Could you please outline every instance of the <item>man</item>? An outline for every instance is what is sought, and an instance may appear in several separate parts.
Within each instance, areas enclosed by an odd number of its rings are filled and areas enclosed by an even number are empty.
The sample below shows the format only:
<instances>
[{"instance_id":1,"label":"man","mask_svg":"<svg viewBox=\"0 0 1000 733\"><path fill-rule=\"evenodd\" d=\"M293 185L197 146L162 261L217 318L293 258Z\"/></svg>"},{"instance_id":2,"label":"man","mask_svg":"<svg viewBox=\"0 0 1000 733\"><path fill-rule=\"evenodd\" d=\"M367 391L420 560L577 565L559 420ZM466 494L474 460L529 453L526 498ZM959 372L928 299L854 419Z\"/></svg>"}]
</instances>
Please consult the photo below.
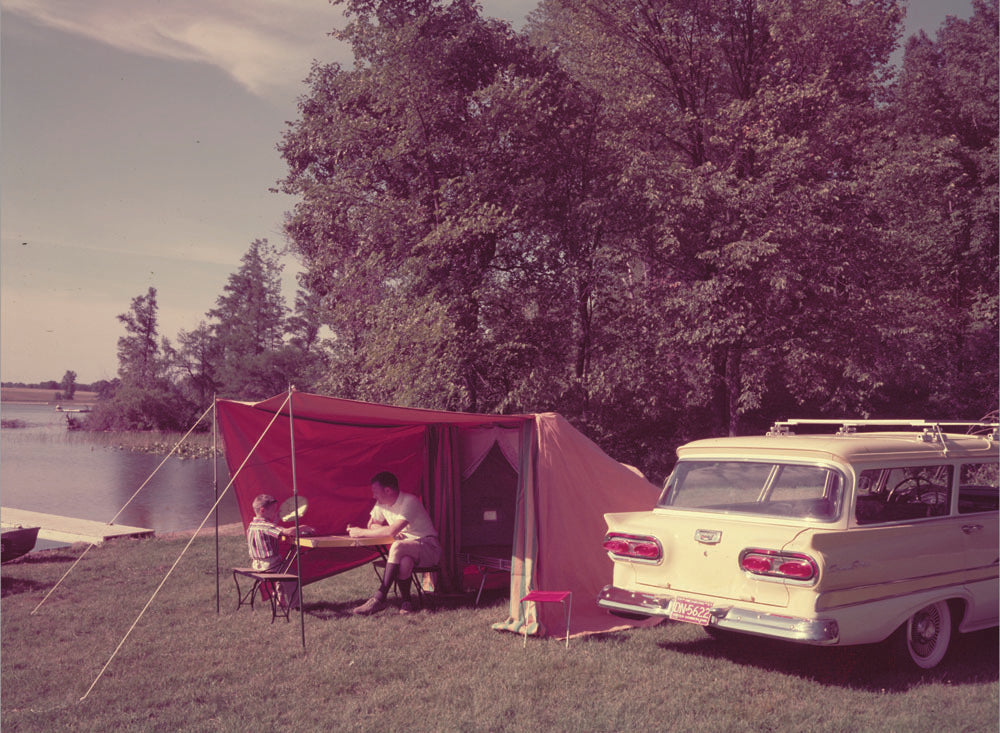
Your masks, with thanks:
<instances>
[{"instance_id":1,"label":"man","mask_svg":"<svg viewBox=\"0 0 1000 733\"><path fill-rule=\"evenodd\" d=\"M399 490L397 477L389 472L380 472L371 479L372 493L376 501L366 528L348 526L348 534L352 537L362 537L393 536L395 540L390 547L382 583L374 596L352 611L356 614L372 614L384 609L389 592L396 580L401 599L400 614L406 614L414 612L410 594L412 569L417 566L435 565L440 561L441 550L436 531L429 515L417 497Z\"/></svg>"}]
</instances>

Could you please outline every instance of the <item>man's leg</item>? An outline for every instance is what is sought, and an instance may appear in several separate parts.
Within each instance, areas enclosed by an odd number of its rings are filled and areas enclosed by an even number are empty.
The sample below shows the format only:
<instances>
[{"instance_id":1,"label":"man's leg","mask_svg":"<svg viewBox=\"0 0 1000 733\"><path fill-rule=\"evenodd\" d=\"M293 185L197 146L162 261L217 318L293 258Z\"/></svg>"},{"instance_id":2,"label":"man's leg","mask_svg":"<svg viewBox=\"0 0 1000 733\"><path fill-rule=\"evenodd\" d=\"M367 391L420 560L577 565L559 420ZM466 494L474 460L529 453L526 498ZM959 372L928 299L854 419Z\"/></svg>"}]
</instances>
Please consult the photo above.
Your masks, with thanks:
<instances>
[{"instance_id":1,"label":"man's leg","mask_svg":"<svg viewBox=\"0 0 1000 733\"><path fill-rule=\"evenodd\" d=\"M411 595L411 589L412 571L415 564L414 558L409 556L402 556L399 565L398 585L401 601L401 609L412 610Z\"/></svg>"},{"instance_id":2,"label":"man's leg","mask_svg":"<svg viewBox=\"0 0 1000 733\"><path fill-rule=\"evenodd\" d=\"M393 543L390 547L385 569L380 587L373 596L360 606L354 609L352 613L366 615L380 611L386 607L388 595L397 579L400 578L400 594L404 601L409 601L410 584L409 579L414 563L404 540Z\"/></svg>"}]
</instances>

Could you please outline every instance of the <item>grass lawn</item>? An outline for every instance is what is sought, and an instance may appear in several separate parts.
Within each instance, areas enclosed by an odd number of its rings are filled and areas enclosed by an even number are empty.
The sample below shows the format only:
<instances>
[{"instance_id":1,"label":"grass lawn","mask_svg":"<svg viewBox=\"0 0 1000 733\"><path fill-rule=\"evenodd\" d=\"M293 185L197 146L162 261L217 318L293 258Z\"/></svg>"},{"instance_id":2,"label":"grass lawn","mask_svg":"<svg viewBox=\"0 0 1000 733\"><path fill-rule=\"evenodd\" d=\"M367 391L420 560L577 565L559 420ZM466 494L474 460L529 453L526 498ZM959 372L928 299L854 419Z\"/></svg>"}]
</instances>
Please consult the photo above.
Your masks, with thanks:
<instances>
[{"instance_id":1,"label":"grass lawn","mask_svg":"<svg viewBox=\"0 0 1000 733\"><path fill-rule=\"evenodd\" d=\"M568 650L557 639L530 639L526 650L519 636L490 630L491 623L507 617L507 598L493 595L474 608L471 599L452 599L413 616L398 616L393 608L373 617L353 617L348 611L372 592L375 576L368 566L305 587L305 652L298 615L272 624L265 608L233 610L236 594L227 568L246 563L242 537L220 538L222 609L216 613L215 544L211 536L197 538L86 700L80 701L188 541L179 539L123 540L93 549L34 616L29 614L79 555L79 547L35 553L2 567L0 725L4 731L244 731L248 730L621 731L998 731L998 640L996 630L958 637L946 662L928 673L894 667L879 648L818 649L753 640L716 642L694 626L667 622L649 629L572 639Z\"/></svg>"}]
</instances>

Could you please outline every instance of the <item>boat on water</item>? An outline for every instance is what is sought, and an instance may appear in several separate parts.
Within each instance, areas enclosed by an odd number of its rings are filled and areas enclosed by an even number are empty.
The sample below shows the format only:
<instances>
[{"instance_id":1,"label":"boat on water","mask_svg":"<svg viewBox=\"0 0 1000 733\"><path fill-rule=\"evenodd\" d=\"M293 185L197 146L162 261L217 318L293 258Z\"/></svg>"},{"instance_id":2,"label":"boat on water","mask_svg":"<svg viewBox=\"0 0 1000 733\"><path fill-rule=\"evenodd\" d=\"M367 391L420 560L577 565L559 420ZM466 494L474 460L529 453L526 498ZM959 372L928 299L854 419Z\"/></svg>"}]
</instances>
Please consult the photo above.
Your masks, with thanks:
<instances>
[{"instance_id":1,"label":"boat on water","mask_svg":"<svg viewBox=\"0 0 1000 733\"><path fill-rule=\"evenodd\" d=\"M40 527L25 527L19 526L0 529L0 563L5 563L18 558L30 552L35 546Z\"/></svg>"}]
</instances>

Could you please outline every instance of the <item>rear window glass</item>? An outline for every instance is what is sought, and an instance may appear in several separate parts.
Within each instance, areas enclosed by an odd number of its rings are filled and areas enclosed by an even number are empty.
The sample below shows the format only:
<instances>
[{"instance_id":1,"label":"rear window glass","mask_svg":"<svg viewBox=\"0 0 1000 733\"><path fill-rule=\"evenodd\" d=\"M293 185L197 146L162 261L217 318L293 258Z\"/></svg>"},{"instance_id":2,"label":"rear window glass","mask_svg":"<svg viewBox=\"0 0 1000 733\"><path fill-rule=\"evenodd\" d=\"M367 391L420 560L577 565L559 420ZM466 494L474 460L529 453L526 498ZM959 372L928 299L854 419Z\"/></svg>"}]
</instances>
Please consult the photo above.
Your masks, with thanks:
<instances>
[{"instance_id":1,"label":"rear window glass","mask_svg":"<svg viewBox=\"0 0 1000 733\"><path fill-rule=\"evenodd\" d=\"M682 508L831 521L839 515L843 483L840 473L822 466L779 463L728 461L681 461L668 479L658 503L659 507Z\"/></svg>"}]
</instances>

